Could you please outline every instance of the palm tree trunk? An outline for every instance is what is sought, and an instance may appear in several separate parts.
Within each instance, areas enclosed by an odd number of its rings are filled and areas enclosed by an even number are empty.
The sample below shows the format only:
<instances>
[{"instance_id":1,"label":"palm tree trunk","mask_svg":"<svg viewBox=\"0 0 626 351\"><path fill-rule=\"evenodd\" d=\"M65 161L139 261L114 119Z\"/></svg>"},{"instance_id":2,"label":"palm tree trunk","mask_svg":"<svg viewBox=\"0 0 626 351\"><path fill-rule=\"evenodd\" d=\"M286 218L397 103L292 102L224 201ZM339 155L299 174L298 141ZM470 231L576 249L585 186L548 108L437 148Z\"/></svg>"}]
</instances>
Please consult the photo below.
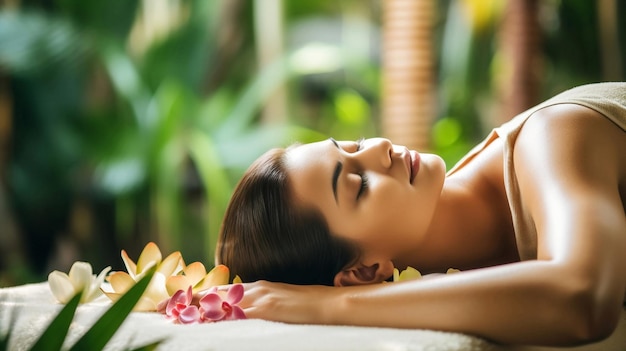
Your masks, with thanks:
<instances>
[{"instance_id":1,"label":"palm tree trunk","mask_svg":"<svg viewBox=\"0 0 626 351\"><path fill-rule=\"evenodd\" d=\"M412 149L423 150L430 149L430 133L435 114L433 46L432 31L436 6L434 0L384 0L382 4L383 9L382 90L382 127L383 135L389 138L395 143L404 145Z\"/></svg>"},{"instance_id":2,"label":"palm tree trunk","mask_svg":"<svg viewBox=\"0 0 626 351\"><path fill-rule=\"evenodd\" d=\"M508 66L505 70L505 76L503 80L502 95L503 108L498 122L502 123L536 104L538 101L541 82L542 67L541 44L542 34L538 19L539 0L508 0L505 11L500 39L500 44L504 52L505 61Z\"/></svg>"},{"instance_id":3,"label":"palm tree trunk","mask_svg":"<svg viewBox=\"0 0 626 351\"><path fill-rule=\"evenodd\" d=\"M262 70L278 60L283 54L283 0L256 0L254 4L254 15L255 31L257 50L257 57L259 64L259 69ZM261 120L266 123L281 122L286 121L287 117L287 97L285 85L281 84L268 98L262 111Z\"/></svg>"},{"instance_id":4,"label":"palm tree trunk","mask_svg":"<svg viewBox=\"0 0 626 351\"><path fill-rule=\"evenodd\" d=\"M599 35L600 46L602 58L602 63L603 79L607 81L619 81L623 80L623 74L622 61L618 31L618 5L616 0L597 0L598 13Z\"/></svg>"}]
</instances>

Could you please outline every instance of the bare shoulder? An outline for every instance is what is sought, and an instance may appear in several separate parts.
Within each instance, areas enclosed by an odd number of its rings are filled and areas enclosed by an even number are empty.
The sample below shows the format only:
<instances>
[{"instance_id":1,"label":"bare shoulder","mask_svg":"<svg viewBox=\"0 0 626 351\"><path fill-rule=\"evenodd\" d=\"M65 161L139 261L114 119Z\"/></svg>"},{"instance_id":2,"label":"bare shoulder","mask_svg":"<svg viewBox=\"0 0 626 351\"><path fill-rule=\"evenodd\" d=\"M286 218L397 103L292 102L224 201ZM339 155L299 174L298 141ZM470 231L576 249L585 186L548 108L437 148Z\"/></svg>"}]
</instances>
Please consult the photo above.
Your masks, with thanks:
<instances>
[{"instance_id":1,"label":"bare shoulder","mask_svg":"<svg viewBox=\"0 0 626 351\"><path fill-rule=\"evenodd\" d=\"M571 185L578 183L590 185L595 183L608 185L626 182L626 133L607 118L593 110L579 105L569 104L562 104L548 107L537 112L527 120L518 137L515 148L515 161L517 165L524 164L532 167L533 173L538 174L546 181L546 186ZM558 184L549 184L554 181Z\"/></svg>"},{"instance_id":2,"label":"bare shoulder","mask_svg":"<svg viewBox=\"0 0 626 351\"><path fill-rule=\"evenodd\" d=\"M619 241L621 245L626 245L626 202L626 132L602 115L588 108L571 104L564 104L548 107L537 112L527 120L517 139L514 152L515 172L519 185L523 205L532 218L537 228L539 257L555 257L555 242L566 243L573 240L590 245L587 240L604 240L611 242ZM605 233L590 237L588 233Z\"/></svg>"}]
</instances>

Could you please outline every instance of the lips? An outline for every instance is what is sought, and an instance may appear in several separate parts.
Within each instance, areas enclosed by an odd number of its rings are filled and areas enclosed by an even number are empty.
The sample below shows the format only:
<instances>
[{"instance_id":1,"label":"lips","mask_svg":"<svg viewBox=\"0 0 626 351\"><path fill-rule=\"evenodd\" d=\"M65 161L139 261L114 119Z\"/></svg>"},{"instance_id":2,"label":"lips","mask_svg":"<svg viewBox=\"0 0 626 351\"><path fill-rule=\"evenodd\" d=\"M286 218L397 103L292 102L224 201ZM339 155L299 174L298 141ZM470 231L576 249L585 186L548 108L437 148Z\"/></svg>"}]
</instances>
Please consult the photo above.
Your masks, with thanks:
<instances>
[{"instance_id":1,"label":"lips","mask_svg":"<svg viewBox=\"0 0 626 351\"><path fill-rule=\"evenodd\" d=\"M419 153L413 150L409 150L410 160L410 171L409 180L411 184L412 184L415 178L418 173L420 165L420 157Z\"/></svg>"}]
</instances>

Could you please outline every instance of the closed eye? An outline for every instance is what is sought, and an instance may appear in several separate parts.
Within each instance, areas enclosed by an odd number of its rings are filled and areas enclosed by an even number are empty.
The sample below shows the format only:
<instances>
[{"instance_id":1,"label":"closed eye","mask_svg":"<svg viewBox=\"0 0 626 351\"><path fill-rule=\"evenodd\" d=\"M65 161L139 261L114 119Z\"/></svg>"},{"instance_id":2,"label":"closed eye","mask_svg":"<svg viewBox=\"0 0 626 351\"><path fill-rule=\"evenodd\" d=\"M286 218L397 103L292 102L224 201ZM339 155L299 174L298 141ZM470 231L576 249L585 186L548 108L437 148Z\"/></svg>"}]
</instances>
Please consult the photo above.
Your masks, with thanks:
<instances>
[{"instance_id":1,"label":"closed eye","mask_svg":"<svg viewBox=\"0 0 626 351\"><path fill-rule=\"evenodd\" d=\"M363 174L360 174L361 179L361 183L356 199L358 200L367 189L369 184L367 183L369 183L367 175Z\"/></svg>"},{"instance_id":2,"label":"closed eye","mask_svg":"<svg viewBox=\"0 0 626 351\"><path fill-rule=\"evenodd\" d=\"M363 148L364 140L366 140L362 137L355 141L356 145L356 150L355 152L361 151Z\"/></svg>"}]
</instances>

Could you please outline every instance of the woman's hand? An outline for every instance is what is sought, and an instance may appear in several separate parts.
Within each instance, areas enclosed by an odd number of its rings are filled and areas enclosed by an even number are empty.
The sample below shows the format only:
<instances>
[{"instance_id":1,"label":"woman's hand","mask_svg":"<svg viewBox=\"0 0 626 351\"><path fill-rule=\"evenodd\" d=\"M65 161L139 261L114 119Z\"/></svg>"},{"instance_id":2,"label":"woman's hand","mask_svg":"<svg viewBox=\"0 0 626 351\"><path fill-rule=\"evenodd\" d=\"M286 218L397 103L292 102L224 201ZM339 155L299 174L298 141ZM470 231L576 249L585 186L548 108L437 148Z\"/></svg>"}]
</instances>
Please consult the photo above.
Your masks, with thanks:
<instances>
[{"instance_id":1,"label":"woman's hand","mask_svg":"<svg viewBox=\"0 0 626 351\"><path fill-rule=\"evenodd\" d=\"M244 284L244 298L239 304L244 310L248 318L256 318L291 323L326 324L328 318L325 312L332 307L331 301L335 291L341 289L327 286L303 286L263 281Z\"/></svg>"}]
</instances>

